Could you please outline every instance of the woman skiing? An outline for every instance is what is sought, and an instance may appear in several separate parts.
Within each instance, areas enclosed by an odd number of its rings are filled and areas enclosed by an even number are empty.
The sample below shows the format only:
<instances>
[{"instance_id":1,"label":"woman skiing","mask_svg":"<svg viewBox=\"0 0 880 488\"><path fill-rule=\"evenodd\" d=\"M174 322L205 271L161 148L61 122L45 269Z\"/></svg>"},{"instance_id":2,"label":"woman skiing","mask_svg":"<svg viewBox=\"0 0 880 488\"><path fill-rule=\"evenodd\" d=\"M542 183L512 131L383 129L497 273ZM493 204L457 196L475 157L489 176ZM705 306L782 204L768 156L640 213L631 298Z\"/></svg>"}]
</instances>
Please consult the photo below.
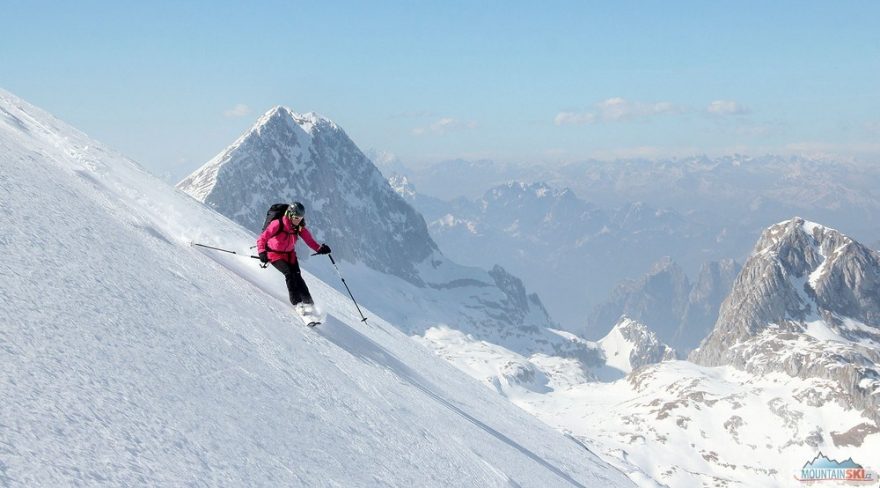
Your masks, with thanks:
<instances>
[{"instance_id":1,"label":"woman skiing","mask_svg":"<svg viewBox=\"0 0 880 488\"><path fill-rule=\"evenodd\" d=\"M307 286L302 277L296 255L295 246L299 236L313 250L318 254L329 254L332 250L325 244L318 245L305 225L304 215L305 209L302 203L296 202L290 204L282 217L270 222L257 240L257 248L261 263L270 263L285 276L290 301L300 315L305 315L313 312L313 300Z\"/></svg>"}]
</instances>

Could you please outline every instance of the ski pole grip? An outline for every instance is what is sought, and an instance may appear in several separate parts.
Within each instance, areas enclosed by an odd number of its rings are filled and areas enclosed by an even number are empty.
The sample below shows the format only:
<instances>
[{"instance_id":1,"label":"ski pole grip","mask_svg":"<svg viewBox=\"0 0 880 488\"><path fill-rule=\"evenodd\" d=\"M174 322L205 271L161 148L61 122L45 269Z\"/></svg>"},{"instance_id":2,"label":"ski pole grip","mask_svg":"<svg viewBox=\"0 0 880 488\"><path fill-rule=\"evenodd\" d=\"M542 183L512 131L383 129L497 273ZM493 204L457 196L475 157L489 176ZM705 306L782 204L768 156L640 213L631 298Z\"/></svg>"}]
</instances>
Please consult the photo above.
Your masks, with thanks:
<instances>
[{"instance_id":1,"label":"ski pole grip","mask_svg":"<svg viewBox=\"0 0 880 488\"><path fill-rule=\"evenodd\" d=\"M330 259L332 264L334 265L336 264L334 258L333 260L332 254L328 254L329 259Z\"/></svg>"}]
</instances>

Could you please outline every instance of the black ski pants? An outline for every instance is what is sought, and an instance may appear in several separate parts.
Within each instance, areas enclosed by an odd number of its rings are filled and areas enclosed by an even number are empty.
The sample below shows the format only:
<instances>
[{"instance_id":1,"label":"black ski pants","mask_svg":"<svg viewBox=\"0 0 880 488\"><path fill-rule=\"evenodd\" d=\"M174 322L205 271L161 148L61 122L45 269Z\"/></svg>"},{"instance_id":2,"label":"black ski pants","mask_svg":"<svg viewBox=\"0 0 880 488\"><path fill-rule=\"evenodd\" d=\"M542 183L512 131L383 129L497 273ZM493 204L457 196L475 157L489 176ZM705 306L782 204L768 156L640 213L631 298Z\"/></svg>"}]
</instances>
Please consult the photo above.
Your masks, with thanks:
<instances>
[{"instance_id":1,"label":"black ski pants","mask_svg":"<svg viewBox=\"0 0 880 488\"><path fill-rule=\"evenodd\" d=\"M289 300L294 305L301 303L313 304L313 300L306 284L302 277L298 262L290 263L283 260L279 260L271 263L277 270L284 274L289 294Z\"/></svg>"}]
</instances>

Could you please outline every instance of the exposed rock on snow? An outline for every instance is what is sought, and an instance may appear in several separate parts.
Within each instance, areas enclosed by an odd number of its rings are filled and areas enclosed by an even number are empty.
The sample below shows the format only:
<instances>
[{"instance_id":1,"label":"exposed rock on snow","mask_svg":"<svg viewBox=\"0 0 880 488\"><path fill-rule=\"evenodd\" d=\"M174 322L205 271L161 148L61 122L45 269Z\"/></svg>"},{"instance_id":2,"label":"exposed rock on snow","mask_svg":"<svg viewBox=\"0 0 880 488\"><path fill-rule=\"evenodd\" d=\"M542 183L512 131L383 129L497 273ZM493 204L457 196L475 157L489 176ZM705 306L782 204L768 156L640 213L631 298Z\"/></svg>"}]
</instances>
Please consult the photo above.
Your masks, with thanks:
<instances>
[{"instance_id":1,"label":"exposed rock on snow","mask_svg":"<svg viewBox=\"0 0 880 488\"><path fill-rule=\"evenodd\" d=\"M657 363L661 361L675 359L675 350L660 342L656 335L643 324L624 315L614 327L611 332L598 342L605 355L607 366L615 368L625 373L629 373L638 367Z\"/></svg>"}]
</instances>

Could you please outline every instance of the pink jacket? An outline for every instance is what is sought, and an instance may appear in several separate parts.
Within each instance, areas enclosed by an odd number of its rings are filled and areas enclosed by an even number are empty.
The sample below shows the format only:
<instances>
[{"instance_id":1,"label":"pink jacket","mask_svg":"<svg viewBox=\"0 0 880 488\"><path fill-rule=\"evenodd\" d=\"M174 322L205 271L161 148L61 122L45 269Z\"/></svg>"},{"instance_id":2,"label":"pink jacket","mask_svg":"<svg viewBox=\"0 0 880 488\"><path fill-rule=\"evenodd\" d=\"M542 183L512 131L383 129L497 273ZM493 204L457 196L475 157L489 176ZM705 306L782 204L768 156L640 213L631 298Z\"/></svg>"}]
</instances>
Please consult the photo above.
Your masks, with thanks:
<instances>
[{"instance_id":1,"label":"pink jacket","mask_svg":"<svg viewBox=\"0 0 880 488\"><path fill-rule=\"evenodd\" d=\"M279 220L272 221L257 239L257 249L259 253L268 251L268 257L270 262L283 260L293 263L297 260L295 249L297 238L297 233L294 233L293 224L287 216L284 216ZM312 250L316 251L321 247L313 238L310 232L304 225L299 228L298 234ZM283 224L283 230L278 230Z\"/></svg>"}]
</instances>

